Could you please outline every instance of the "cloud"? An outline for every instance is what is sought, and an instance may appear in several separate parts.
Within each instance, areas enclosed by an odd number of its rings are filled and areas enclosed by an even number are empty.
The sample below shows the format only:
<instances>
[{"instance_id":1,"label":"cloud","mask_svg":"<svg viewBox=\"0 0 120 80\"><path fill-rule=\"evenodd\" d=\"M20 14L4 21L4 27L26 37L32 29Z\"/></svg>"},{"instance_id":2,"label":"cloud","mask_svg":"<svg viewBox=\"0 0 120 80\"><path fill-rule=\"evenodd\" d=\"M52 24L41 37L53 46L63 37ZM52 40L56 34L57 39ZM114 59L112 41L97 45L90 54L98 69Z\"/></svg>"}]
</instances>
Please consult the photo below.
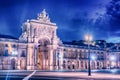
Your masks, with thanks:
<instances>
[{"instance_id":1,"label":"cloud","mask_svg":"<svg viewBox=\"0 0 120 80\"><path fill-rule=\"evenodd\" d=\"M120 30L120 0L113 0L106 5L106 9L105 13L101 15L102 14L96 15L99 16L95 19L94 20L94 24L93 22L94 26L94 32L96 32L96 35L97 39L103 39L101 38L105 39L110 42L110 41L113 42L111 41L116 42L120 41L119 40L120 32L119 34Z\"/></svg>"},{"instance_id":2,"label":"cloud","mask_svg":"<svg viewBox=\"0 0 120 80\"><path fill-rule=\"evenodd\" d=\"M106 40L108 42L120 43L120 37L111 37Z\"/></svg>"},{"instance_id":3,"label":"cloud","mask_svg":"<svg viewBox=\"0 0 120 80\"><path fill-rule=\"evenodd\" d=\"M110 26L112 29L112 31L118 31L116 30L120 29L120 0L112 0L107 6L106 10L106 14L109 15L109 20L110 18L109 22L111 26ZM113 27L114 27L114 28L113 29Z\"/></svg>"},{"instance_id":4,"label":"cloud","mask_svg":"<svg viewBox=\"0 0 120 80\"><path fill-rule=\"evenodd\" d=\"M0 17L3 16L6 18L7 27L8 27L12 34L17 34L14 36L19 36L22 23L28 19L34 18L38 17L36 15L39 11L40 13L42 9L46 8L46 11L49 13L51 21L57 23L58 29L58 34L61 39L65 41L66 40L78 40L83 39L83 37L87 32L91 32L91 33L94 37L94 39L107 39L113 36L117 37L120 35L116 32L118 32L120 28L120 13L119 6L120 8L119 1L119 0L78 0L49 0L51 1L45 0L35 0L37 1L31 0L23 0L19 1L13 0L9 0L7 4L5 0L2 3L6 5L0 5L2 7L8 8L6 9L2 8L1 12L4 14L0 14ZM13 32L14 29L17 32ZM107 8L106 6L107 3ZM112 2L109 2L110 1Z\"/></svg>"}]
</instances>

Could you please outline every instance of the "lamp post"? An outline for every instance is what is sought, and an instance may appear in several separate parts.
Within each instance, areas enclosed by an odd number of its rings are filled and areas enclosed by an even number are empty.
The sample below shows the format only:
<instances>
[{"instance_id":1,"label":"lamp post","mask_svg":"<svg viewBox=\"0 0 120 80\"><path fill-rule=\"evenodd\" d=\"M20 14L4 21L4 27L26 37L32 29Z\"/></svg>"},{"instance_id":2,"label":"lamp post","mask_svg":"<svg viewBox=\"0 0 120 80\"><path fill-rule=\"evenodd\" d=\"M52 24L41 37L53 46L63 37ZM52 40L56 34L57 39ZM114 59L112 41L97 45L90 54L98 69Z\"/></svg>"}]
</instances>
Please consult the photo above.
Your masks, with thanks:
<instances>
[{"instance_id":1,"label":"lamp post","mask_svg":"<svg viewBox=\"0 0 120 80\"><path fill-rule=\"evenodd\" d=\"M91 59L94 60L96 59L96 56L95 55L91 55Z\"/></svg>"},{"instance_id":2,"label":"lamp post","mask_svg":"<svg viewBox=\"0 0 120 80\"><path fill-rule=\"evenodd\" d=\"M91 62L92 66L92 69L95 69L95 65L96 55L94 53L92 54L90 59L92 60L92 64Z\"/></svg>"},{"instance_id":3,"label":"lamp post","mask_svg":"<svg viewBox=\"0 0 120 80\"><path fill-rule=\"evenodd\" d=\"M114 68L116 64L116 59L115 55L111 55L110 58L111 63L110 67L111 69L111 67Z\"/></svg>"},{"instance_id":4,"label":"lamp post","mask_svg":"<svg viewBox=\"0 0 120 80\"><path fill-rule=\"evenodd\" d=\"M91 72L90 59L90 45L92 40L92 36L88 34L88 35L85 36L85 40L87 41L88 47L88 76L91 76Z\"/></svg>"},{"instance_id":5,"label":"lamp post","mask_svg":"<svg viewBox=\"0 0 120 80\"><path fill-rule=\"evenodd\" d=\"M60 67L61 63L60 65L61 56L59 52L58 54L58 70L60 70Z\"/></svg>"}]
</instances>

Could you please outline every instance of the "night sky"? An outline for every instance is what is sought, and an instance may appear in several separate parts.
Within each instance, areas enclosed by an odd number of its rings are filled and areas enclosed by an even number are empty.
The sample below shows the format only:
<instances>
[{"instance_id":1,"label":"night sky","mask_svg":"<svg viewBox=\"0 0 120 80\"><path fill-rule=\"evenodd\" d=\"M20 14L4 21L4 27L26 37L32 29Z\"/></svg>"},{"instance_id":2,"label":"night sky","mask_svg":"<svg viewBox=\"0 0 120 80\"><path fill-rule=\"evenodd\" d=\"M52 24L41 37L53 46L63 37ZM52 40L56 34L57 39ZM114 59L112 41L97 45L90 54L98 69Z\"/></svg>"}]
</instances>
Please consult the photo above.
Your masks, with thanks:
<instances>
[{"instance_id":1,"label":"night sky","mask_svg":"<svg viewBox=\"0 0 120 80\"><path fill-rule=\"evenodd\" d=\"M62 41L66 41L79 40L84 39L84 35L89 32L89 33L93 35L94 40L101 39L108 40L106 41L113 42L120 42L120 0L0 0L0 34L10 35L15 37L19 37L21 33L21 26L23 22L27 21L27 19L35 19L37 18L37 14L41 12L45 8L50 17L51 21L57 24L58 28L57 32L58 38L59 36Z\"/></svg>"}]
</instances>

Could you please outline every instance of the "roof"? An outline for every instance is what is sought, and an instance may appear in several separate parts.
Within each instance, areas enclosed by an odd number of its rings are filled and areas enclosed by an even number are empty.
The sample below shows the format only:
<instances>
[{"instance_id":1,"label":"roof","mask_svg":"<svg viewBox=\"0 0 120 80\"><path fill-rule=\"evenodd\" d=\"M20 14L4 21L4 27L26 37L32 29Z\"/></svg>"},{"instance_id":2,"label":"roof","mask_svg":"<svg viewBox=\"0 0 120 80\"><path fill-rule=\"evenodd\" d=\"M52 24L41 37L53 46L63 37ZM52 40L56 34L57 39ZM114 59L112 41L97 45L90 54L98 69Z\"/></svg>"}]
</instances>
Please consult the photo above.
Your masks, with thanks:
<instances>
[{"instance_id":1,"label":"roof","mask_svg":"<svg viewBox=\"0 0 120 80\"><path fill-rule=\"evenodd\" d=\"M84 41L79 40L81 41L77 41L67 42L63 42L63 44L74 45L86 46L86 44L84 44Z\"/></svg>"},{"instance_id":2,"label":"roof","mask_svg":"<svg viewBox=\"0 0 120 80\"><path fill-rule=\"evenodd\" d=\"M114 49L120 49L120 45L119 48L114 46L116 44L112 43L108 43L104 40L96 40L94 41L95 43L96 44L92 45L89 46L94 47L104 49L105 47L108 48L116 50ZM83 46L87 46L87 44L85 44L85 40L78 40L80 41L75 41L67 42L63 42L64 45L72 45Z\"/></svg>"},{"instance_id":3,"label":"roof","mask_svg":"<svg viewBox=\"0 0 120 80\"><path fill-rule=\"evenodd\" d=\"M14 39L18 40L18 38L8 35L4 35L0 34L0 38L12 39Z\"/></svg>"}]
</instances>

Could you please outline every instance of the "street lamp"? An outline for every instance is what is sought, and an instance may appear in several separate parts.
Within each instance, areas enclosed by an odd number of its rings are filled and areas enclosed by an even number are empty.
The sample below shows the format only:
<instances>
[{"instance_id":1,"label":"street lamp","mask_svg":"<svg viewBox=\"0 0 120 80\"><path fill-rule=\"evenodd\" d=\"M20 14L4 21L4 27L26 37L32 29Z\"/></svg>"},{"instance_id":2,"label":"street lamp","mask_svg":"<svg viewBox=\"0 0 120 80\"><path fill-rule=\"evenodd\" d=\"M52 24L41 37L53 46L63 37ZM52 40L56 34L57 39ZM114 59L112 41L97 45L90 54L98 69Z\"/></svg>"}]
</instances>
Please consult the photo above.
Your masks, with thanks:
<instances>
[{"instance_id":1,"label":"street lamp","mask_svg":"<svg viewBox=\"0 0 120 80\"><path fill-rule=\"evenodd\" d=\"M91 59L94 60L96 59L96 56L95 55L91 55Z\"/></svg>"},{"instance_id":2,"label":"street lamp","mask_svg":"<svg viewBox=\"0 0 120 80\"><path fill-rule=\"evenodd\" d=\"M87 35L85 35L85 40L87 41L88 47L88 76L91 76L91 72L90 63L90 45L92 40L92 36L89 34Z\"/></svg>"},{"instance_id":3,"label":"street lamp","mask_svg":"<svg viewBox=\"0 0 120 80\"><path fill-rule=\"evenodd\" d=\"M116 59L116 57L112 55L110 58L111 61L115 61Z\"/></svg>"},{"instance_id":4,"label":"street lamp","mask_svg":"<svg viewBox=\"0 0 120 80\"><path fill-rule=\"evenodd\" d=\"M110 56L111 66L109 67L115 67L116 61L116 57L113 55Z\"/></svg>"},{"instance_id":5,"label":"street lamp","mask_svg":"<svg viewBox=\"0 0 120 80\"><path fill-rule=\"evenodd\" d=\"M60 63L61 57L60 53L58 53L58 71L60 68Z\"/></svg>"}]
</instances>

